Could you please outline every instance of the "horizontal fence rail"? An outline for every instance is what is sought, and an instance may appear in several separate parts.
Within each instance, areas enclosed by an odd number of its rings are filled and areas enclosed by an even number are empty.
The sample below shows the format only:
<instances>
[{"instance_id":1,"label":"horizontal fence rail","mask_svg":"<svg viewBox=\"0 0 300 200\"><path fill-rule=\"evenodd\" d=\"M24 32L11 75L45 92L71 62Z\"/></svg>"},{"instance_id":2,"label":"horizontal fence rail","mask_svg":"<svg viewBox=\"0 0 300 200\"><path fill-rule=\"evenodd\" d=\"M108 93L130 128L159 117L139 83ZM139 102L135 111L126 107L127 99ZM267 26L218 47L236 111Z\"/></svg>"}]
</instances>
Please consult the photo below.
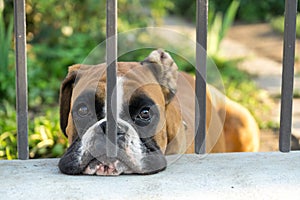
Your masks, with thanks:
<instances>
[{"instance_id":1,"label":"horizontal fence rail","mask_svg":"<svg viewBox=\"0 0 300 200\"><path fill-rule=\"evenodd\" d=\"M281 109L280 118L280 134L279 149L283 152L290 152L290 144L292 117L293 87L296 29L297 0L285 0L285 21L282 83ZM15 28L16 54L16 103L18 131L18 159L28 159L28 122L27 79L26 50L25 0L14 0L14 6ZM206 62L207 32L208 0L197 0L197 6L196 49L196 101L195 132L195 152L201 154L205 153L206 125ZM117 100L116 96L117 92L116 83L117 55L117 0L107 0L106 8L107 14L106 34L107 40L106 39L107 85L107 130L108 136L107 151L108 156L112 157L116 156L117 151L116 146L116 136L117 132L116 115Z\"/></svg>"}]
</instances>

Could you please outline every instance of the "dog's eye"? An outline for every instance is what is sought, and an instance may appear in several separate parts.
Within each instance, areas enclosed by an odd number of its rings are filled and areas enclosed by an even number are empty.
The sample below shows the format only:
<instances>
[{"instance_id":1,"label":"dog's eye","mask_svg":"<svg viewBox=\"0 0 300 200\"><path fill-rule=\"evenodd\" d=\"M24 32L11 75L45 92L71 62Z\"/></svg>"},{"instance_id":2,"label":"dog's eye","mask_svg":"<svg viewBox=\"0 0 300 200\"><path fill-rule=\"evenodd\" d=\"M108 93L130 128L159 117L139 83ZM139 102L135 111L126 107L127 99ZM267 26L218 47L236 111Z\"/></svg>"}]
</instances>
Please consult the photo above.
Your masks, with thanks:
<instances>
[{"instance_id":1,"label":"dog's eye","mask_svg":"<svg viewBox=\"0 0 300 200\"><path fill-rule=\"evenodd\" d=\"M138 116L137 115L138 118L146 121L150 120L151 116L150 112L150 108L148 107L146 107L142 109L141 110Z\"/></svg>"},{"instance_id":2,"label":"dog's eye","mask_svg":"<svg viewBox=\"0 0 300 200\"><path fill-rule=\"evenodd\" d=\"M88 108L85 104L81 104L78 109L78 111L77 111L79 116L83 117L87 115L89 113L89 109Z\"/></svg>"}]
</instances>

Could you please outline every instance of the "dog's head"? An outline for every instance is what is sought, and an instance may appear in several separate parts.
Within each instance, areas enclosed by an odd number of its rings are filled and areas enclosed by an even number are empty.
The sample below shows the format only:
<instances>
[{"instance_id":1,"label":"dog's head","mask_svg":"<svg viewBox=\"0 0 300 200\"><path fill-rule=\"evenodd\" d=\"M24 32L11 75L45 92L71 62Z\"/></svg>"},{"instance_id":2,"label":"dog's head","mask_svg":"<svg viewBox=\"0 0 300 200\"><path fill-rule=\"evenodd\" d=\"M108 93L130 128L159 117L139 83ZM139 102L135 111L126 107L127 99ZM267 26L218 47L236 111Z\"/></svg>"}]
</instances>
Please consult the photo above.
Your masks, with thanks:
<instances>
[{"instance_id":1,"label":"dog's head","mask_svg":"<svg viewBox=\"0 0 300 200\"><path fill-rule=\"evenodd\" d=\"M69 140L70 146L67 151L60 160L59 167L62 172L68 174L86 174L109 175L117 175L124 173L151 174L162 170L166 168L166 161L164 156L167 146L168 140L165 109L167 105L173 97L176 91L177 73L177 66L169 54L161 50L155 50L143 62L119 62L117 72L117 93L115 98L117 99L117 117L116 121L117 125L117 155L113 157L108 156L106 147L109 141L106 132L106 117L107 113L106 106L106 64L101 64L96 66L76 65L69 68L69 72L62 84L60 95L60 118L61 128Z\"/></svg>"}]
</instances>

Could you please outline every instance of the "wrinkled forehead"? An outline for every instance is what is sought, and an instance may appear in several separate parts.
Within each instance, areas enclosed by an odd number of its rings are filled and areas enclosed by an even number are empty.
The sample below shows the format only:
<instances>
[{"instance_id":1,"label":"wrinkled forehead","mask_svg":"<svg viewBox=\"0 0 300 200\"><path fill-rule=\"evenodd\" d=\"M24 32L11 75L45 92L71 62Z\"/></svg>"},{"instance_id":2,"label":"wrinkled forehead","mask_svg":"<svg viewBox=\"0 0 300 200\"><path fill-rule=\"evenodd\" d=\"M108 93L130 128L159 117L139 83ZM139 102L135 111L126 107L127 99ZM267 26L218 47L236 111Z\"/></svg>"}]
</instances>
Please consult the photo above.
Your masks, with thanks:
<instances>
[{"instance_id":1,"label":"wrinkled forehead","mask_svg":"<svg viewBox=\"0 0 300 200\"><path fill-rule=\"evenodd\" d=\"M105 74L105 69L106 69L104 64L100 64L102 65L89 66L83 65L78 69L76 78L74 82L73 89L72 99L74 100L83 95L83 94L87 95L88 94L94 96L95 96L98 87L100 82L106 81ZM104 89L103 87L104 91L105 93L105 87Z\"/></svg>"},{"instance_id":2,"label":"wrinkled forehead","mask_svg":"<svg viewBox=\"0 0 300 200\"><path fill-rule=\"evenodd\" d=\"M118 93L122 93L123 97L122 96L123 100L128 100L134 96L141 94L146 95L153 99L158 99L157 102L162 98L161 88L156 79L149 68L144 66L138 62L118 62L117 80L117 84L116 88ZM106 64L99 64L101 65L89 66L82 66L79 70L74 84L73 91L72 99L74 100L80 96L88 94L89 98L99 98L104 100L106 97L106 83L107 79L106 74Z\"/></svg>"}]
</instances>

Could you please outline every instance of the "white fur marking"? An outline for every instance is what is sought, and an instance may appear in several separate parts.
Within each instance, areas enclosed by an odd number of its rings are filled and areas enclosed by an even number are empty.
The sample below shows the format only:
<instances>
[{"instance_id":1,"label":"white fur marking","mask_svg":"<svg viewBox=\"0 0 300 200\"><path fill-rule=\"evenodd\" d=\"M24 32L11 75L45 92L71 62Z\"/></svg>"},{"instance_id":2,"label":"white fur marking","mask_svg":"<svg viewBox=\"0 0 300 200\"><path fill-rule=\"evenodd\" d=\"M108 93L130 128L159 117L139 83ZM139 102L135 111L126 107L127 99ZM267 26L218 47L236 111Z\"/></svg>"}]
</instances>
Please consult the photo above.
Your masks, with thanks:
<instances>
[{"instance_id":1,"label":"white fur marking","mask_svg":"<svg viewBox=\"0 0 300 200\"><path fill-rule=\"evenodd\" d=\"M142 160L144 156L143 153L143 147L140 140L139 136L135 129L127 122L125 120L119 119L118 118L118 123L124 125L129 128L127 132L125 137L126 139L125 149L124 150L127 155L130 159L132 163L133 163L141 170L143 169L143 165Z\"/></svg>"},{"instance_id":2,"label":"white fur marking","mask_svg":"<svg viewBox=\"0 0 300 200\"><path fill-rule=\"evenodd\" d=\"M117 118L120 118L120 116L119 116L122 110L123 99L124 91L123 85L124 81L124 78L118 76L117 79ZM106 117L107 109L107 100L105 97L105 103L103 109L105 115Z\"/></svg>"},{"instance_id":3,"label":"white fur marking","mask_svg":"<svg viewBox=\"0 0 300 200\"><path fill-rule=\"evenodd\" d=\"M118 120L120 118L120 114L122 110L123 99L124 93L123 82L124 84L124 78L122 77L117 77L117 116Z\"/></svg>"},{"instance_id":4,"label":"white fur marking","mask_svg":"<svg viewBox=\"0 0 300 200\"><path fill-rule=\"evenodd\" d=\"M82 148L82 154L87 151L88 151L90 147L89 148L90 140L91 142L93 136L96 134L94 129L98 126L100 126L101 123L107 120L106 119L106 118L103 119L97 122L88 129L82 137L82 145L81 150Z\"/></svg>"}]
</instances>

